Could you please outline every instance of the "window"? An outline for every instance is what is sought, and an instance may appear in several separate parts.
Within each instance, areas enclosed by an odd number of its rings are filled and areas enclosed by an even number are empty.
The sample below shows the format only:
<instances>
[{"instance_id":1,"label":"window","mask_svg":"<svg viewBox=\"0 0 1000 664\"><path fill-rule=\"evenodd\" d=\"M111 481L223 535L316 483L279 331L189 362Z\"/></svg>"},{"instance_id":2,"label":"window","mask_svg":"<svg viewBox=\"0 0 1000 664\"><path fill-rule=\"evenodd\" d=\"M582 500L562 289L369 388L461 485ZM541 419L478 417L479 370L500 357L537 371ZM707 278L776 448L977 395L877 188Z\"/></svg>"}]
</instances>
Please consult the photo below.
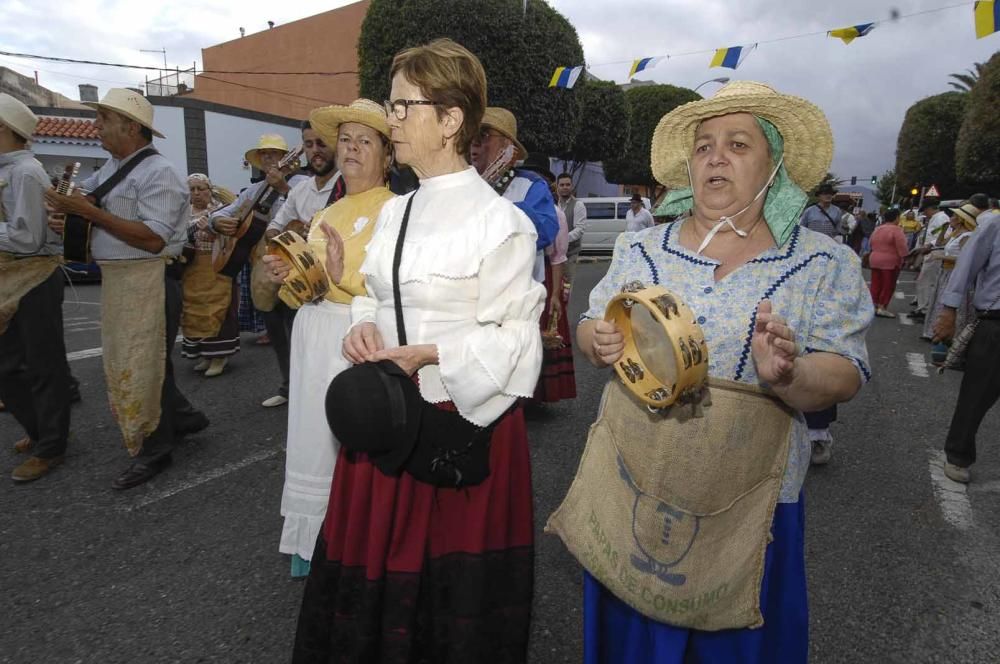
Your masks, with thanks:
<instances>
[{"instance_id":1,"label":"window","mask_svg":"<svg viewBox=\"0 0 1000 664\"><path fill-rule=\"evenodd\" d=\"M616 206L612 201L607 203L585 203L588 220L610 220L616 218Z\"/></svg>"}]
</instances>

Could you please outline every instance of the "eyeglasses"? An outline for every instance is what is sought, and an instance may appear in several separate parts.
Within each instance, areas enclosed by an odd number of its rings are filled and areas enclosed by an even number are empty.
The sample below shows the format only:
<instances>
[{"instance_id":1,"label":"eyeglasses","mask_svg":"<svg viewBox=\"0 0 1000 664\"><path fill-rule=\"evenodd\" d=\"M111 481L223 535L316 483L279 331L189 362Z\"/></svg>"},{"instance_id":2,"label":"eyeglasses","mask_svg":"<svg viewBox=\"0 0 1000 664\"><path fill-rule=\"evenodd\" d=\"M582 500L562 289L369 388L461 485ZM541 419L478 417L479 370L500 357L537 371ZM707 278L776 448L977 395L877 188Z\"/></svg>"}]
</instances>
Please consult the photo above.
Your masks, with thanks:
<instances>
[{"instance_id":1,"label":"eyeglasses","mask_svg":"<svg viewBox=\"0 0 1000 664\"><path fill-rule=\"evenodd\" d=\"M429 105L433 106L440 105L436 102L427 100L395 99L397 100L388 100L384 101L384 107L387 115L393 115L400 121L405 120L408 114L408 107L415 105Z\"/></svg>"},{"instance_id":2,"label":"eyeglasses","mask_svg":"<svg viewBox=\"0 0 1000 664\"><path fill-rule=\"evenodd\" d=\"M503 135L485 128L480 131L476 139L480 142L484 142L492 138L496 137L500 137Z\"/></svg>"}]
</instances>

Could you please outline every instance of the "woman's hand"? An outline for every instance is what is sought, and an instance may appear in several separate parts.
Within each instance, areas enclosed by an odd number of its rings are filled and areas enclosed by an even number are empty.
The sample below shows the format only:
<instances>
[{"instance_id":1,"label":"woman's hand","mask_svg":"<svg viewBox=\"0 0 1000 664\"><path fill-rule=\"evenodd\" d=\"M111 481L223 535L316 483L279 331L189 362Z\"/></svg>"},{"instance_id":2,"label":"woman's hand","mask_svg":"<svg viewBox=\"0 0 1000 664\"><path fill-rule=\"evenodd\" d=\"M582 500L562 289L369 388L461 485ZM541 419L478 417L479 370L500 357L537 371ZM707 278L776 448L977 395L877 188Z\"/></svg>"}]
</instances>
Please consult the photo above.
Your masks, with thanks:
<instances>
[{"instance_id":1,"label":"woman's hand","mask_svg":"<svg viewBox=\"0 0 1000 664\"><path fill-rule=\"evenodd\" d=\"M438 363L438 347L433 344L424 344L420 345L410 345L382 350L373 354L371 361L390 360L394 362L409 375L413 375L417 371L424 366Z\"/></svg>"},{"instance_id":2,"label":"woman's hand","mask_svg":"<svg viewBox=\"0 0 1000 664\"><path fill-rule=\"evenodd\" d=\"M291 272L291 266L282 259L279 255L267 254L262 257L265 267L268 280L272 283L279 284L283 284L285 280Z\"/></svg>"},{"instance_id":3,"label":"woman's hand","mask_svg":"<svg viewBox=\"0 0 1000 664\"><path fill-rule=\"evenodd\" d=\"M622 357L624 348L624 335L613 322L602 320L593 320L592 337L589 349L592 361L598 368L612 365Z\"/></svg>"},{"instance_id":4,"label":"woman's hand","mask_svg":"<svg viewBox=\"0 0 1000 664\"><path fill-rule=\"evenodd\" d=\"M326 249L326 266L327 272L333 282L338 283L342 280L344 268L344 244L341 235L334 229L322 222L320 228L327 240Z\"/></svg>"},{"instance_id":5,"label":"woman's hand","mask_svg":"<svg viewBox=\"0 0 1000 664\"><path fill-rule=\"evenodd\" d=\"M772 306L770 300L763 300L759 305L751 346L753 359L760 379L773 387L778 387L792 383L795 376L795 362L798 355L798 349L795 340L795 332L782 317L772 313Z\"/></svg>"},{"instance_id":6,"label":"woman's hand","mask_svg":"<svg viewBox=\"0 0 1000 664\"><path fill-rule=\"evenodd\" d=\"M354 364L359 364L369 361L373 361L374 354L384 349L383 339L375 324L370 322L365 322L354 326L344 340L343 347L343 355Z\"/></svg>"}]
</instances>

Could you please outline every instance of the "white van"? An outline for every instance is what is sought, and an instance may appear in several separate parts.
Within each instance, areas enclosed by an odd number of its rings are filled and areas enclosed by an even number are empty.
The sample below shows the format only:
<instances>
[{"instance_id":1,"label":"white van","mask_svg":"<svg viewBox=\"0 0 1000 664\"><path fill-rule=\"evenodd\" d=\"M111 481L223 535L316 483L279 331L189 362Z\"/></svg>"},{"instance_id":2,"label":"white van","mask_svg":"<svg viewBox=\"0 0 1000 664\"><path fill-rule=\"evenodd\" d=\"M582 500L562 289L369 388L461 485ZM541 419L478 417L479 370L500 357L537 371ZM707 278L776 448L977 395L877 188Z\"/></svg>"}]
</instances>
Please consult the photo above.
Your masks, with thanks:
<instances>
[{"instance_id":1,"label":"white van","mask_svg":"<svg viewBox=\"0 0 1000 664\"><path fill-rule=\"evenodd\" d=\"M587 211L587 221L581 244L581 251L591 253L611 253L619 234L625 230L625 218L631 204L631 197L622 197L590 198L580 198ZM646 209L651 209L649 198L643 197L643 204Z\"/></svg>"}]
</instances>

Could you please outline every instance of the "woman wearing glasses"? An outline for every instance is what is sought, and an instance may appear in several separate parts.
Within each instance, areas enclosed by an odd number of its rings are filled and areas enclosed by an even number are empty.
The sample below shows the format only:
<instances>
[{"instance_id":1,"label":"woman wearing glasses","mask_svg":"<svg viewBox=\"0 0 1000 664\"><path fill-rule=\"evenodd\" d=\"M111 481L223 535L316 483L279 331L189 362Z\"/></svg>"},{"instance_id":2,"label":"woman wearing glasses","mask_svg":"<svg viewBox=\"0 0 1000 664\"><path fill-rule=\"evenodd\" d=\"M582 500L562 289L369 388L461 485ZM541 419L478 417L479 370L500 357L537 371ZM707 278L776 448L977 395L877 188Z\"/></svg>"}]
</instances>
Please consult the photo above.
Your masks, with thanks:
<instances>
[{"instance_id":1,"label":"woman wearing glasses","mask_svg":"<svg viewBox=\"0 0 1000 664\"><path fill-rule=\"evenodd\" d=\"M385 203L361 268L368 294L352 301L352 328L344 342L344 355L353 363L390 360L418 380L421 397L480 426L495 425L489 447L489 476L480 484L460 489L439 488L419 481L405 471L397 478L382 474L364 453L339 452L326 518L316 547L300 613L293 662L524 662L526 655L533 584L533 521L529 456L523 416L516 400L532 396L543 356L538 326L545 289L531 278L537 236L530 220L491 188L465 160L471 142L477 135L486 104L486 76L476 56L448 39L399 52L393 63L391 101L387 103L388 123L397 160L410 166L420 178L420 190ZM393 293L393 257L407 207L410 211L397 272L407 344L399 347Z\"/></svg>"}]
</instances>

